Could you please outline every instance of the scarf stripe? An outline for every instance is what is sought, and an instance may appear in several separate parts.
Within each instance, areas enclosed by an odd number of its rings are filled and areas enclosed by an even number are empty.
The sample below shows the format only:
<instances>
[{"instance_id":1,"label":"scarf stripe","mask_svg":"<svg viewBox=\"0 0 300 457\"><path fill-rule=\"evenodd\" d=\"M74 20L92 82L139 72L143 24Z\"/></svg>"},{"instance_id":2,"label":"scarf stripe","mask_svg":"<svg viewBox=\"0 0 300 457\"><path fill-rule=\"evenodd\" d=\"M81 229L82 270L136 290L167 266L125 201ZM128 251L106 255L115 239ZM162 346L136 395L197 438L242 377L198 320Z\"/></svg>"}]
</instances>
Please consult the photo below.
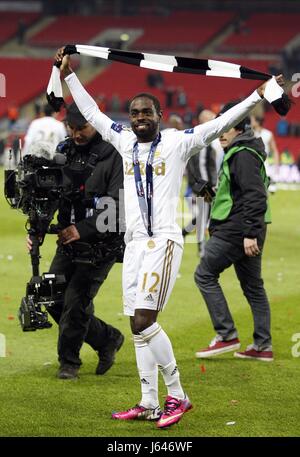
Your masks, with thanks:
<instances>
[{"instance_id":1,"label":"scarf stripe","mask_svg":"<svg viewBox=\"0 0 300 457\"><path fill-rule=\"evenodd\" d=\"M105 58L104 59L138 66L149 69L171 72L195 74L200 74L210 76L216 76L263 80L267 80L271 78L270 74L264 73L236 64L208 59L201 59L186 57L134 52L115 49L94 46L80 45L76 45L74 52L95 57Z\"/></svg>"}]
</instances>

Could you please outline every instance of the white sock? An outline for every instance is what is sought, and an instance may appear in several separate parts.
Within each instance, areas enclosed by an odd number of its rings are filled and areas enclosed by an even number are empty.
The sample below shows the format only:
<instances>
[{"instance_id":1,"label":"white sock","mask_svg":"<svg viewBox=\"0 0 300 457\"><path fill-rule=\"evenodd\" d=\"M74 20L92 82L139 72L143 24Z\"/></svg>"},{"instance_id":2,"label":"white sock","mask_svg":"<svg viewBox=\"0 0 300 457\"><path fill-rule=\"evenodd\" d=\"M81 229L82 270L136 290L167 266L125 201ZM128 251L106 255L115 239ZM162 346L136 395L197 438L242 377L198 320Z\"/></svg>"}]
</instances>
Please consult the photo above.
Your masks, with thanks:
<instances>
[{"instance_id":1,"label":"white sock","mask_svg":"<svg viewBox=\"0 0 300 457\"><path fill-rule=\"evenodd\" d=\"M163 376L165 384L168 390L168 395L180 399L186 398L180 382L179 372L177 366L172 347L169 337L167 335L158 323L154 323L149 327L141 332L140 334L148 345Z\"/></svg>"},{"instance_id":2,"label":"white sock","mask_svg":"<svg viewBox=\"0 0 300 457\"><path fill-rule=\"evenodd\" d=\"M141 384L142 398L139 404L147 408L155 408L159 406L158 395L158 367L150 350L147 343L144 342L143 338L139 335L133 335L136 356L136 360Z\"/></svg>"}]
</instances>

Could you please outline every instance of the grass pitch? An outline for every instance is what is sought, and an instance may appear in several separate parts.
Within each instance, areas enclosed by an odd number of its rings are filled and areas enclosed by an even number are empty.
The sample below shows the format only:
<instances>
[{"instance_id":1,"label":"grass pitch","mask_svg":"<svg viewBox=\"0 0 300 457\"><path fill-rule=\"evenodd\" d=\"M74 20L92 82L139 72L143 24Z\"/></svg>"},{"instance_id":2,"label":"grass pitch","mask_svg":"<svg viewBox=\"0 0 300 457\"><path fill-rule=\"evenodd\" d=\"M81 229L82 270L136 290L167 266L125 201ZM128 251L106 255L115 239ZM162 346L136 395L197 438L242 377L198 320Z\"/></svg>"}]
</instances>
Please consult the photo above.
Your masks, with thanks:
<instances>
[{"instance_id":1,"label":"grass pitch","mask_svg":"<svg viewBox=\"0 0 300 457\"><path fill-rule=\"evenodd\" d=\"M0 203L1 218L0 227L1 240L0 255L0 332L6 336L7 356L0 358L0 436L69 437L84 436L131 437L215 437L300 436L300 386L300 335L300 292L299 269L300 241L299 191L278 191L271 199L273 217L264 252L263 275L272 309L272 326L275 361L271 363L235 359L231 353L209 360L199 360L194 357L195 350L208 344L214 334L206 307L194 283L193 273L197 264L196 244L186 244L181 272L166 310L160 317L159 321L172 340L184 387L195 407L178 424L167 430L157 430L154 423L137 421L127 422L113 421L110 417L111 411L130 407L140 400L140 392L132 341L127 318L122 315L121 266L115 265L95 301L96 315L124 331L126 340L112 369L105 376L94 376L97 360L96 354L85 344L80 354L83 362L78 381L59 380L55 377L58 365L56 351L57 328L54 324L52 329L26 333L21 332L17 317L17 310L31 274L30 261L25 248L24 215L10 209L2 196ZM233 270L223 273L221 281L238 329L243 348L252 341L252 318L249 307L243 296ZM47 271L55 248L55 236L48 236L42 249L41 271ZM160 401L163 406L165 390L160 379ZM1 168L1 188L3 188L3 171Z\"/></svg>"}]
</instances>

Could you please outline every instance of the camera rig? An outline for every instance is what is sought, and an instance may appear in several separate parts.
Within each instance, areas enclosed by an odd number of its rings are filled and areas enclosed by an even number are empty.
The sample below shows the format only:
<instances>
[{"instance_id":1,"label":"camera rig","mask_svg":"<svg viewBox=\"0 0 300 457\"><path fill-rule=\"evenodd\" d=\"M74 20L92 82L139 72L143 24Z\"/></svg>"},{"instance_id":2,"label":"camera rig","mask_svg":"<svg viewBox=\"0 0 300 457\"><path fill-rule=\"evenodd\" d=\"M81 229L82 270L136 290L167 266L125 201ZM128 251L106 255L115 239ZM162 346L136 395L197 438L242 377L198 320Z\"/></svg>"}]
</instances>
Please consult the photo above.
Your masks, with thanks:
<instances>
[{"instance_id":1,"label":"camera rig","mask_svg":"<svg viewBox=\"0 0 300 457\"><path fill-rule=\"evenodd\" d=\"M39 275L40 248L47 233L58 233L60 226L50 224L57 209L61 208L61 202L70 202L83 201L85 207L89 209L97 209L97 198L82 198L83 188L81 184L92 172L97 162L98 156L91 155L87 167L80 173L75 172L66 164L68 151L70 144L67 140L63 145L63 153L56 153L53 159L41 155L26 155L20 161L16 170L10 169L5 171L5 195L10 207L21 210L28 218L25 226L31 242L31 249L30 253L32 269L32 279L27 283L26 296L22 299L19 311L19 318L23 331L31 331L50 327L47 311L42 311L43 306L48 312L54 304L63 304L63 297L65 286L64 276L52 275L48 273ZM121 262L123 258L123 236L109 238L109 234L107 239L93 243L85 243L77 241L66 246L59 244L59 249L75 263L97 266L104 260L115 260Z\"/></svg>"},{"instance_id":2,"label":"camera rig","mask_svg":"<svg viewBox=\"0 0 300 457\"><path fill-rule=\"evenodd\" d=\"M25 226L32 244L30 253L32 269L32 277L26 287L26 296L22 298L18 316L23 331L34 331L38 329L50 328L52 324L48 321L48 312L42 310L43 305L47 309L55 303L62 302L65 282L64 276L47 273L40 275L39 271L40 255L40 247L43 243L46 233L56 233L50 225L59 204L60 197L65 188L65 177L63 171L63 167L66 157L62 154L56 154L55 159L51 160L38 156L26 155L20 161L16 170L10 169L5 171L5 197L12 208L21 210L28 218Z\"/></svg>"}]
</instances>

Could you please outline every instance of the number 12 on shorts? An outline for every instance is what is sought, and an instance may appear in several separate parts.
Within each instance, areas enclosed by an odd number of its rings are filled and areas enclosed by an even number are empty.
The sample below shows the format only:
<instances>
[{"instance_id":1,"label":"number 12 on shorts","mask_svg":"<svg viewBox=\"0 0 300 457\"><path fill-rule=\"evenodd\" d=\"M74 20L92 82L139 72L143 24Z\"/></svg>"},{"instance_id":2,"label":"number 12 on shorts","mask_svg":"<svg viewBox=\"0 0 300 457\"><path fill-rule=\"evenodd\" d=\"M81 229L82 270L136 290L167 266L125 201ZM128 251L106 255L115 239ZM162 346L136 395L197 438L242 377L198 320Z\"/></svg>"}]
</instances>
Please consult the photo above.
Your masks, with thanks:
<instances>
[{"instance_id":1,"label":"number 12 on shorts","mask_svg":"<svg viewBox=\"0 0 300 457\"><path fill-rule=\"evenodd\" d=\"M146 288L146 287L150 285L149 290L148 288L149 293L155 293L158 291L157 288L156 288L160 280L160 276L158 273L154 272L150 273L152 274L144 273L144 274L142 286L142 292L145 292Z\"/></svg>"}]
</instances>

